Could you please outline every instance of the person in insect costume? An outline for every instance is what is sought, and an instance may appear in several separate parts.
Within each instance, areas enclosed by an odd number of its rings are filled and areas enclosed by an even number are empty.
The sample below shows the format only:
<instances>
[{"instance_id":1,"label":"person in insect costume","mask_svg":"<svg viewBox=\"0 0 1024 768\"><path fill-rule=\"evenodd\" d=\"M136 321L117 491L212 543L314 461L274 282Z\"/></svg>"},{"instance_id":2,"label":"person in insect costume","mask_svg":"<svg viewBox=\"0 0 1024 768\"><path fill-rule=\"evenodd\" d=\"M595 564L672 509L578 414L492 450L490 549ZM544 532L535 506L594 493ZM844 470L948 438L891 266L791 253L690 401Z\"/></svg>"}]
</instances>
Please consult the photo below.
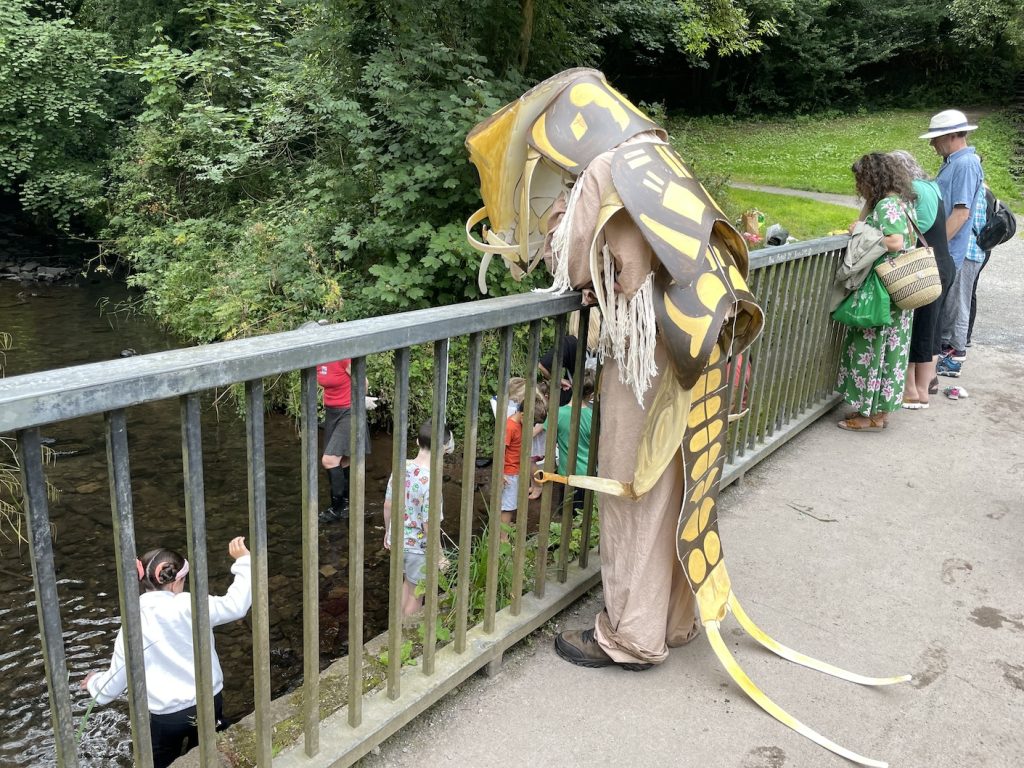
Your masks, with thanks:
<instances>
[{"instance_id":1,"label":"person in insect costume","mask_svg":"<svg viewBox=\"0 0 1024 768\"><path fill-rule=\"evenodd\" d=\"M667 140L667 134L591 69L576 68L548 78L474 128L465 142L480 176L483 207L470 217L465 228L471 244L483 252L479 287L486 294L485 271L497 255L518 280L544 260L554 277L553 292L582 288L601 308L601 416L598 466L604 477L543 475L539 478L599 492L604 607L591 629L562 632L555 641L558 655L579 666L642 670L665 660L669 649L694 639L702 625L716 654L738 685L772 716L826 748L864 765L885 765L840 747L787 714L752 683L729 653L719 628L729 611L756 640L787 659L864 685L887 685L910 677L865 678L788 650L762 632L743 611L732 590L719 535L717 506L729 420L729 362L757 339L765 315L747 286L748 256L745 242Z\"/></svg>"}]
</instances>

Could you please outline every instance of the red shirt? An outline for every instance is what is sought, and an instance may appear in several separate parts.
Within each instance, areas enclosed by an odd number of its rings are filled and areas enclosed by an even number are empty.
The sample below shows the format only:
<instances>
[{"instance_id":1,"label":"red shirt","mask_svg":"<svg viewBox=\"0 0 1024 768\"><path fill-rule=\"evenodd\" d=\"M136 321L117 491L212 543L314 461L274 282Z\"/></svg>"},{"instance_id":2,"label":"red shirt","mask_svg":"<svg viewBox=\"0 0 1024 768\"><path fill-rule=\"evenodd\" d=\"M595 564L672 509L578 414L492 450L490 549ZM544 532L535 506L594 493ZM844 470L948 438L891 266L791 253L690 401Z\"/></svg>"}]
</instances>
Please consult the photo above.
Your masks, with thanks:
<instances>
[{"instance_id":1,"label":"red shirt","mask_svg":"<svg viewBox=\"0 0 1024 768\"><path fill-rule=\"evenodd\" d=\"M515 475L519 473L522 441L522 425L520 421L513 417L508 417L506 425L504 463L503 473L507 475Z\"/></svg>"},{"instance_id":2,"label":"red shirt","mask_svg":"<svg viewBox=\"0 0 1024 768\"><path fill-rule=\"evenodd\" d=\"M317 381L324 390L324 406L338 408L351 408L351 381L350 370L351 362L349 358L343 360L321 364L317 368Z\"/></svg>"}]
</instances>

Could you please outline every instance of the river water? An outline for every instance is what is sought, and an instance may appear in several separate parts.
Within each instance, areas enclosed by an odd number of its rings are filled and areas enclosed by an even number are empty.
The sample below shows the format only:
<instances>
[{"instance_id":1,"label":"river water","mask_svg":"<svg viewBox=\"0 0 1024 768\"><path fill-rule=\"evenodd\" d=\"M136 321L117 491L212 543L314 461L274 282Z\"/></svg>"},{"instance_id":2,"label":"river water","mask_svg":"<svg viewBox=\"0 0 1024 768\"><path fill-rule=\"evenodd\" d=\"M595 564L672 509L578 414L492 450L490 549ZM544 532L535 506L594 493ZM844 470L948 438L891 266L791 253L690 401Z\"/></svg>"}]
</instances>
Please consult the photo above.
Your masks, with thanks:
<instances>
[{"instance_id":1,"label":"river water","mask_svg":"<svg viewBox=\"0 0 1024 768\"><path fill-rule=\"evenodd\" d=\"M119 619L103 419L98 416L43 427L42 433L57 456L46 472L58 495L50 504L62 622L76 725L90 700L77 687L87 672L107 666ZM4 362L6 376L120 357L123 350L147 353L183 346L145 318L101 312L128 298L123 285L93 278L76 285L39 285L0 280L0 330L12 334L13 342ZM0 767L54 765L54 750L28 552L16 539L0 537L0 732ZM277 697L301 685L302 664L300 486L300 440L292 419L269 413L266 419L267 496L272 692ZM141 552L159 546L187 550L178 404L173 401L136 406L127 412L137 546ZM211 593L223 593L230 582L228 540L248 533L245 427L228 402L215 408L212 395L204 401L203 444ZM367 461L366 584L364 636L371 637L386 628L388 562L382 541L381 507L390 466L391 444L389 435L376 435ZM347 652L347 527L336 524L321 527L320 667ZM79 757L85 766L131 766L131 744L126 702L93 708L79 743ZM252 711L251 626L248 619L216 630L216 644L225 674L225 713L234 719ZM445 485L446 508L457 509L460 490L455 479ZM444 531L457 537L457 515L449 515ZM452 466L445 474L458 479L462 471ZM321 476L321 498L326 501L326 478Z\"/></svg>"}]
</instances>

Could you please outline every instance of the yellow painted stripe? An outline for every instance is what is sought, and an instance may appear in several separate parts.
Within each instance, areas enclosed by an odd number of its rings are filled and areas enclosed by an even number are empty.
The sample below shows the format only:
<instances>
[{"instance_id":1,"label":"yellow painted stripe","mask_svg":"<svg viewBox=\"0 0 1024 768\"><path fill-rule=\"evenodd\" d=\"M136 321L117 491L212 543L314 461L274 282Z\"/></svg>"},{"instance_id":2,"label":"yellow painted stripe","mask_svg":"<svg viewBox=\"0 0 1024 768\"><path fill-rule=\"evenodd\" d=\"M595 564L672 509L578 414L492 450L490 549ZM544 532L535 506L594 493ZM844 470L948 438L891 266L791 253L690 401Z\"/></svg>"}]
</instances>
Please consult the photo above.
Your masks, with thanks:
<instances>
[{"instance_id":1,"label":"yellow painted stripe","mask_svg":"<svg viewBox=\"0 0 1024 768\"><path fill-rule=\"evenodd\" d=\"M699 353L705 337L711 325L712 318L709 314L699 318L694 318L684 314L675 306L668 295L664 296L666 312L672 323L685 333L691 336L691 341L689 353L691 358L696 359Z\"/></svg>"},{"instance_id":2,"label":"yellow painted stripe","mask_svg":"<svg viewBox=\"0 0 1024 768\"><path fill-rule=\"evenodd\" d=\"M686 234L661 223L646 214L641 214L640 219L642 224L675 249L695 262L700 254L701 240Z\"/></svg>"},{"instance_id":3,"label":"yellow painted stripe","mask_svg":"<svg viewBox=\"0 0 1024 768\"><path fill-rule=\"evenodd\" d=\"M629 127L629 117L624 107L624 103L629 104L621 96L617 99L618 94L612 94L606 88L594 83L582 82L572 86L569 96L571 101L575 106L582 107L592 104L607 111L623 132Z\"/></svg>"},{"instance_id":4,"label":"yellow painted stripe","mask_svg":"<svg viewBox=\"0 0 1024 768\"><path fill-rule=\"evenodd\" d=\"M698 296L701 302L710 312L714 312L723 296L727 294L728 290L719 277L712 273L706 272L699 277L696 286Z\"/></svg>"},{"instance_id":5,"label":"yellow painted stripe","mask_svg":"<svg viewBox=\"0 0 1024 768\"><path fill-rule=\"evenodd\" d=\"M664 145L657 145L656 150L662 158L665 163L675 172L677 176L685 178L692 178L692 176L687 170L685 166L677 155L675 155L674 151Z\"/></svg>"},{"instance_id":6,"label":"yellow painted stripe","mask_svg":"<svg viewBox=\"0 0 1024 768\"><path fill-rule=\"evenodd\" d=\"M704 202L691 191L675 182L669 181L662 202L667 209L699 225L706 209Z\"/></svg>"},{"instance_id":7,"label":"yellow painted stripe","mask_svg":"<svg viewBox=\"0 0 1024 768\"><path fill-rule=\"evenodd\" d=\"M572 168L576 167L579 163L564 155L554 148L547 136L546 123L546 113L542 113L533 126L531 135L535 145L540 152L555 162L565 167Z\"/></svg>"}]
</instances>

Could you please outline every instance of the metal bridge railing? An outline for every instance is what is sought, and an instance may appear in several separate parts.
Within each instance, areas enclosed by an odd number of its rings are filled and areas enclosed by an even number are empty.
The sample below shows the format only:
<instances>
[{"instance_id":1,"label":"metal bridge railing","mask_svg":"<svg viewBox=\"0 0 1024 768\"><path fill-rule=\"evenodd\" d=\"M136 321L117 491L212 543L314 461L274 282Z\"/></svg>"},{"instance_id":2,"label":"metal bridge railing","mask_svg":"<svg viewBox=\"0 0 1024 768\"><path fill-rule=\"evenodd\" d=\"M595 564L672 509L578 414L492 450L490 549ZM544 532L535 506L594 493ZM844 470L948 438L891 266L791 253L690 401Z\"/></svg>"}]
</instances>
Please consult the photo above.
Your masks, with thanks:
<instances>
[{"instance_id":1,"label":"metal bridge railing","mask_svg":"<svg viewBox=\"0 0 1024 768\"><path fill-rule=\"evenodd\" d=\"M524 582L527 525L514 529L512 601L498 610L498 557L487 559L484 620L469 627L467 572L469 566L480 387L498 390L497 414L505 413L515 326L528 325L526 371L536 370L543 322L555 322L556 345L564 335L567 314L579 308L579 295L523 294L75 367L0 380L0 433L13 431L17 437L40 634L58 766L78 766L39 431L40 426L102 412L105 419L108 469L121 615L125 629L129 704L135 765L152 766L135 559L136 547L125 409L148 401L176 398L180 402L182 463L193 610L201 765L218 766L211 681L210 632L200 399L205 391L243 382L246 402L249 534L253 573L253 663L255 761L260 767L349 765L480 668L499 662L503 652L599 582L599 563L588 539L591 498L586 499L580 560L570 564L571 493L561 509L554 508L550 484L542 495L533 587ZM452 643L437 647L439 525L429 525L423 662L416 668L401 669L402 547L391 548L387 685L366 694L363 679L363 600L365 492L364 391L366 356L393 350L395 367L393 472L402 477L407 447L410 346L432 343L434 352L432 404L435 446L440 445L448 397L448 351L451 338L468 336L469 372L466 388L458 573ZM825 308L832 274L848 238L838 237L762 250L752 255L752 287L767 315L765 330L743 359L734 361L734 411L749 408L748 416L730 426L726 485L835 404L834 385L841 337ZM303 626L302 738L291 747L272 744L263 379L295 370L301 371ZM317 363L352 358L353 408L351 509L349 522L348 705L321 722L319 665ZM498 552L504 419L495 424L487 551ZM498 330L501 339L497 380L481 381L481 351L485 332ZM548 525L553 513L562 522L559 558L547 574ZM527 509L529 450L522 453L519 508ZM550 408L546 461L553 461L558 409ZM523 423L532 423L534 377L530 375ZM431 486L430 510L439 509L440 482ZM572 426L578 428L580 387L576 388ZM589 309L581 311L580 338L586 338ZM441 477L442 451L437 450L432 475ZM401 525L399 504L393 506L392 526ZM599 437L599 410L594 416L594 439ZM579 354L576 373L579 381L584 355Z\"/></svg>"}]
</instances>

